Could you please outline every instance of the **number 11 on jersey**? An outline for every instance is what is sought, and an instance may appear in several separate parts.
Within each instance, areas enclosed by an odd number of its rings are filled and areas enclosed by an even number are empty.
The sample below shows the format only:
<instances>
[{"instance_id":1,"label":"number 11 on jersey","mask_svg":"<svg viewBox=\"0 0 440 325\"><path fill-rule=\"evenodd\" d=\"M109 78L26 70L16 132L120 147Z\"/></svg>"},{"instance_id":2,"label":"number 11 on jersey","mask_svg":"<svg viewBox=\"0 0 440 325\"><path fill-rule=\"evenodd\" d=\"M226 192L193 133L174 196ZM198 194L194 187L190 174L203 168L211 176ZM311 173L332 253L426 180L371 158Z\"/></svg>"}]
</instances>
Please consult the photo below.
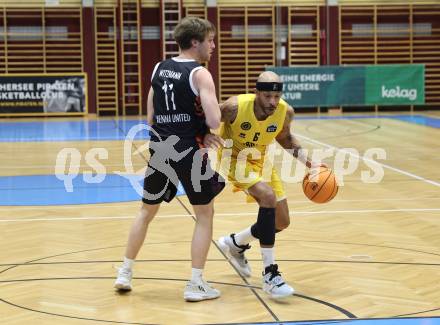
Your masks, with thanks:
<instances>
[{"instance_id":1,"label":"number 11 on jersey","mask_svg":"<svg viewBox=\"0 0 440 325\"><path fill-rule=\"evenodd\" d=\"M167 111L169 111L169 105L168 90L168 88L171 93L171 101L173 109L174 110L176 110L176 108L174 100L173 84L172 83L168 84L166 83L168 82L164 81L164 85L162 86L162 90L163 90L165 95L165 99Z\"/></svg>"}]
</instances>

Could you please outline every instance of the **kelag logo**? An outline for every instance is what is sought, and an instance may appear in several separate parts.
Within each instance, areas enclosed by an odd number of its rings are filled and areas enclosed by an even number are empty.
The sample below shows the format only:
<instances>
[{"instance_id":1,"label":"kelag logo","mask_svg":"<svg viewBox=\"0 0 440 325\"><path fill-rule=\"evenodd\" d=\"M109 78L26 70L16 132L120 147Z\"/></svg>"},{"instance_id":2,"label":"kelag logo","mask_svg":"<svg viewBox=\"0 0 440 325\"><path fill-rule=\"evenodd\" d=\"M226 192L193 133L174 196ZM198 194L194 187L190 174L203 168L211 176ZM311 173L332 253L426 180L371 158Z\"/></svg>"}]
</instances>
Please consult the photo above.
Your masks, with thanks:
<instances>
[{"instance_id":1,"label":"kelag logo","mask_svg":"<svg viewBox=\"0 0 440 325\"><path fill-rule=\"evenodd\" d=\"M425 88L424 65L376 65L374 66L366 66L365 95L365 103L372 105L422 105L425 101Z\"/></svg>"},{"instance_id":2,"label":"kelag logo","mask_svg":"<svg viewBox=\"0 0 440 325\"><path fill-rule=\"evenodd\" d=\"M382 98L404 98L413 101L417 99L417 89L413 88L409 89L402 88L399 86L394 87L396 88L388 88L384 85L383 84L381 90Z\"/></svg>"}]
</instances>

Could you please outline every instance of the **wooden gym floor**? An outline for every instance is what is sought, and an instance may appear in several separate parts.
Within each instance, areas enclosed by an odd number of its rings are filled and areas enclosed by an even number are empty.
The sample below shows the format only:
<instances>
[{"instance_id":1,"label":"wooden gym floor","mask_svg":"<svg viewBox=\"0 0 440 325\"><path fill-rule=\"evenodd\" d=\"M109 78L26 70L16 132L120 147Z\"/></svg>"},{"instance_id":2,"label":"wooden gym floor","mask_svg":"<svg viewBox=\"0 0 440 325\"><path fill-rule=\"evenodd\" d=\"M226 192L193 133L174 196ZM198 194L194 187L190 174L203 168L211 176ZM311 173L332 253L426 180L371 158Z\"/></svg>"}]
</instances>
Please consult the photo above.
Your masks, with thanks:
<instances>
[{"instance_id":1,"label":"wooden gym floor","mask_svg":"<svg viewBox=\"0 0 440 325\"><path fill-rule=\"evenodd\" d=\"M2 325L45 324L197 324L278 323L368 319L385 318L386 324L408 317L419 324L439 324L440 310L440 112L428 112L414 115L385 113L379 115L307 116L298 115L291 127L306 149L333 149L334 155L324 161L334 166L336 155L344 156L349 148L355 149L350 156L359 163L349 175L343 177L344 185L331 203L319 205L310 202L304 197L298 178L285 185L292 220L290 228L277 235L276 258L283 276L296 290L296 295L281 301L270 300L261 290L261 265L258 243L254 243L248 255L254 274L249 280L241 278L212 242L204 277L223 293L218 300L195 303L184 302L182 295L190 270L190 243L194 222L190 206L185 196L163 205L150 230L135 267L132 293L121 295L113 290L114 275L123 255L129 227L140 205L135 192L125 178L114 173L125 171L124 159L132 161L134 173L146 166L143 152L134 153L145 141L138 137L133 146L124 152L124 140L128 130L140 121L127 119L56 119L2 120L0 130L0 246L0 317ZM256 221L257 205L247 202L243 193L233 194L229 185L215 203L214 241L222 235L240 230ZM63 181L54 176L57 156L63 148L75 148L80 159L68 161L71 170L78 173L72 184L74 192L67 192ZM92 183L86 181L82 175L100 167L108 175L102 182ZM370 156L376 163L358 158L372 148L382 148L387 159ZM364 183L361 178L373 174L373 167L384 172L384 178L378 183ZM86 153L93 149L109 154L86 160ZM277 165L282 167L283 157L277 157Z\"/></svg>"}]
</instances>

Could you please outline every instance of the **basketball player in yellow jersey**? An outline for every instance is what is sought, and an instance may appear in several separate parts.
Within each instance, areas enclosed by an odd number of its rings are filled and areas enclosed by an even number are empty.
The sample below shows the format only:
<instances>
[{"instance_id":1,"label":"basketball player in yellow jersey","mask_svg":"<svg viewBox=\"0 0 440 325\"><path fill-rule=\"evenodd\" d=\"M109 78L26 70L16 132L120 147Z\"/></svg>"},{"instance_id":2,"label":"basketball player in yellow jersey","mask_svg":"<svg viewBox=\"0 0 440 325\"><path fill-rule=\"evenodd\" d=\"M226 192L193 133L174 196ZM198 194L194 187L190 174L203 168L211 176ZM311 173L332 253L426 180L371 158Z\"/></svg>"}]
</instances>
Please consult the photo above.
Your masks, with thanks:
<instances>
[{"instance_id":1,"label":"basketball player in yellow jersey","mask_svg":"<svg viewBox=\"0 0 440 325\"><path fill-rule=\"evenodd\" d=\"M259 208L257 222L253 225L237 233L219 238L219 246L242 276L249 277L251 273L251 269L244 255L245 250L250 248L249 243L254 240L259 239L263 263L263 290L274 298L280 298L292 295L295 290L282 279L275 262L274 251L275 233L287 228L290 223L289 211L282 183L272 166L270 182L266 183L262 176L266 147L276 140L284 149L291 151L296 158L310 168L319 166L322 164L311 162L303 152L299 143L290 131L290 124L294 114L293 108L281 99L282 89L282 84L278 75L269 71L261 73L257 81L255 94L246 94L231 97L221 105L223 127L221 131L221 138L215 135L206 135L204 142L207 147L216 148L221 148L226 140L232 139L232 152L230 168L226 173L229 179L235 187L244 191L258 202ZM245 172L237 172L238 164L245 159ZM255 148L254 155L250 156L248 148Z\"/></svg>"}]
</instances>

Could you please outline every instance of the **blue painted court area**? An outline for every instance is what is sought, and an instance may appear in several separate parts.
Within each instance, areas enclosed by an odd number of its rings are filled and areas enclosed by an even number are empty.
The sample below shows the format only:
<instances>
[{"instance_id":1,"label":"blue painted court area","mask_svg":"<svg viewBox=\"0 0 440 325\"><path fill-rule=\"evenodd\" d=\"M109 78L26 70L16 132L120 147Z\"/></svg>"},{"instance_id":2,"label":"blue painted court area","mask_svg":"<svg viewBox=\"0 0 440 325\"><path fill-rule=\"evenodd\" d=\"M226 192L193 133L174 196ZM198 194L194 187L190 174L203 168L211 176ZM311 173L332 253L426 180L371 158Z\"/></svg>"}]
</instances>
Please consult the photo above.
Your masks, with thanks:
<instances>
[{"instance_id":1,"label":"blue painted court area","mask_svg":"<svg viewBox=\"0 0 440 325\"><path fill-rule=\"evenodd\" d=\"M130 119L68 121L58 121L14 122L2 122L0 129L0 142L37 142L46 141L50 142L63 141L92 141L125 140L126 136L131 128L140 125L147 126L146 121L140 118ZM326 116L313 117L296 115L295 120L332 120L355 119L394 119L429 127L440 128L440 118L436 118L419 115L414 115L404 114L402 115L376 115ZM149 139L149 135L147 130L142 130L135 133L135 140Z\"/></svg>"},{"instance_id":2,"label":"blue painted court area","mask_svg":"<svg viewBox=\"0 0 440 325\"><path fill-rule=\"evenodd\" d=\"M140 200L142 191L143 178L136 175L131 175L124 177L115 174L101 175L93 175L94 180L90 180L88 175L78 174L72 181L70 189L67 182L67 188L64 175L57 176L52 175L14 176L0 177L0 205L13 206L32 206L89 204L119 202L134 201ZM179 186L177 195L184 195L183 188Z\"/></svg>"},{"instance_id":3,"label":"blue painted court area","mask_svg":"<svg viewBox=\"0 0 440 325\"><path fill-rule=\"evenodd\" d=\"M135 126L141 124L146 125L145 121L141 119L135 119L125 120L111 120L57 121L15 122L5 122L1 123L0 132L0 142L39 142L46 141L50 142L65 141L90 141L101 140L105 141L112 140L124 140L130 129ZM150 139L147 130L143 130L135 135L135 140L146 139Z\"/></svg>"},{"instance_id":4,"label":"blue painted court area","mask_svg":"<svg viewBox=\"0 0 440 325\"><path fill-rule=\"evenodd\" d=\"M440 128L440 118L435 118L417 115L412 116L408 116L402 115L404 116L399 116L395 118L406 122L407 122L425 126L436 128Z\"/></svg>"},{"instance_id":5,"label":"blue painted court area","mask_svg":"<svg viewBox=\"0 0 440 325\"><path fill-rule=\"evenodd\" d=\"M419 318L401 318L367 319L360 319L338 320L332 320L324 321L326 320L312 321L284 322L266 323L246 323L246 325L307 325L330 324L339 324L344 325L348 324L355 325L440 325L440 317L421 317Z\"/></svg>"}]
</instances>

